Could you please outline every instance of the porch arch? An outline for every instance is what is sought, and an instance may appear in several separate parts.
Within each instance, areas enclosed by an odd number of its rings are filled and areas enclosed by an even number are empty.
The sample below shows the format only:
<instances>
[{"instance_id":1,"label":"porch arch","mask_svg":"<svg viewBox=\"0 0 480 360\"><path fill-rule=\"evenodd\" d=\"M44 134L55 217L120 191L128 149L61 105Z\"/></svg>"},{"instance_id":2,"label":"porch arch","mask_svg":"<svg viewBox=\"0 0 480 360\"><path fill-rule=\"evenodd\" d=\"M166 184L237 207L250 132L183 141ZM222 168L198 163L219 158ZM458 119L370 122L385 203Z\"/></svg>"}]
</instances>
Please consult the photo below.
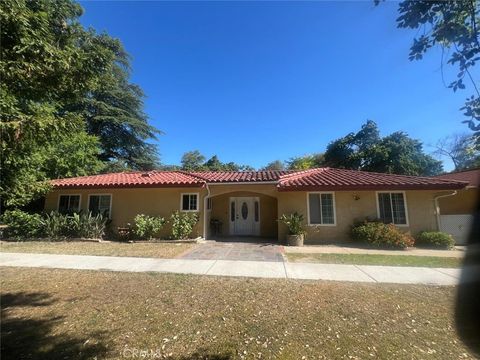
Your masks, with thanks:
<instances>
[{"instance_id":1,"label":"porch arch","mask_svg":"<svg viewBox=\"0 0 480 360\"><path fill-rule=\"evenodd\" d=\"M236 197L255 197L259 199L259 215L260 237L274 240L278 240L278 224L277 220L278 214L278 201L276 196L272 196L272 191L266 190L262 191L240 190L231 190L229 191L219 191L210 195L212 209L207 211L207 220L205 225L207 226L207 238L220 238L234 236L230 231L230 199ZM214 233L211 224L213 219L221 224L217 234Z\"/></svg>"}]
</instances>

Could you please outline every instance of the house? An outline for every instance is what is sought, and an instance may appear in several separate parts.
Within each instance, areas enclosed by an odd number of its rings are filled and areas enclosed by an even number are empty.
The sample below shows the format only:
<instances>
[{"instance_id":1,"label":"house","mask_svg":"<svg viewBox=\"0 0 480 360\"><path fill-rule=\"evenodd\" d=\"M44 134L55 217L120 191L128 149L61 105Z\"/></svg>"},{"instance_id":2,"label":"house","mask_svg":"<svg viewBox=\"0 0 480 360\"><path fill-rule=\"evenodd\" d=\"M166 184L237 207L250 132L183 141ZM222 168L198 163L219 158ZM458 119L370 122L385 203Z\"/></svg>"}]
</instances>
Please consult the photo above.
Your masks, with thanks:
<instances>
[{"instance_id":1,"label":"house","mask_svg":"<svg viewBox=\"0 0 480 360\"><path fill-rule=\"evenodd\" d=\"M480 169L472 169L463 171L453 172L435 177L441 179L459 181L463 181L467 183L466 187L457 191L454 196L446 196L438 199L440 229L453 235L457 244L466 244L471 228L473 225L474 215L477 210L478 202L480 198Z\"/></svg>"},{"instance_id":2,"label":"house","mask_svg":"<svg viewBox=\"0 0 480 360\"><path fill-rule=\"evenodd\" d=\"M414 234L420 231L438 229L435 207L436 198L465 188L466 182L428 177L416 177L366 172L332 168L318 168L301 171L194 172L173 171L125 172L52 180L53 190L46 195L45 210L74 211L87 210L109 214L114 228L122 227L131 222L136 214L159 215L168 218L173 211L194 212L199 214L199 220L192 235L207 238L214 236L249 236L285 240L287 228L276 220L283 214L288 214L296 211L304 215L306 220L306 244L348 241L351 224L366 218L379 218ZM170 231L166 227L165 236Z\"/></svg>"}]
</instances>

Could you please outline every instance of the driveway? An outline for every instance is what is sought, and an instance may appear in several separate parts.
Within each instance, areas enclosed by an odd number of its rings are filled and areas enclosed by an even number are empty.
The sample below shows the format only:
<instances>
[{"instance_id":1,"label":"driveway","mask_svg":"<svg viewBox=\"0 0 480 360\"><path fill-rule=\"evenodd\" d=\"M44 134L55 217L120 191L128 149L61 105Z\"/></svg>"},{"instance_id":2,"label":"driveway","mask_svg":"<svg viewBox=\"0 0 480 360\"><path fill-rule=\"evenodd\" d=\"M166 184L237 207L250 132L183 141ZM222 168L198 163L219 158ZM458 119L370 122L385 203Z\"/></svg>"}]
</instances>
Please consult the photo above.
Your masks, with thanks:
<instances>
[{"instance_id":1,"label":"driveway","mask_svg":"<svg viewBox=\"0 0 480 360\"><path fill-rule=\"evenodd\" d=\"M214 241L206 241L208 242L202 243L178 257L182 259L209 260L222 260L245 261L256 261L279 262L284 262L283 255L282 255L284 251L283 246L267 242L250 242L230 241L226 242Z\"/></svg>"}]
</instances>

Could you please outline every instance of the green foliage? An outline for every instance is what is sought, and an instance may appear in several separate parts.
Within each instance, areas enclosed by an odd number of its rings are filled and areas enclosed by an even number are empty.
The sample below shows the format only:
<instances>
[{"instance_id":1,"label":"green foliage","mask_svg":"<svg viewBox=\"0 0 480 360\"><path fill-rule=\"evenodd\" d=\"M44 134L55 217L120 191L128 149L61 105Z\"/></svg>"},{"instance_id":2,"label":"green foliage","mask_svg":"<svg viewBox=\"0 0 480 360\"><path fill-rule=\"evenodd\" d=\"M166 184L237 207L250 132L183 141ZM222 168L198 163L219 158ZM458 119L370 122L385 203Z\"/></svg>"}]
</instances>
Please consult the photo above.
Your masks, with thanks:
<instances>
[{"instance_id":1,"label":"green foliage","mask_svg":"<svg viewBox=\"0 0 480 360\"><path fill-rule=\"evenodd\" d=\"M332 167L376 172L420 176L418 175L428 176L440 174L442 170L441 162L436 160L431 156L424 153L422 144L419 140L412 139L406 134L402 132L396 132L383 138L379 137L379 133L376 123L369 119L356 134L351 133L342 138L335 140L328 145L325 154L325 164Z\"/></svg>"},{"instance_id":2,"label":"green foliage","mask_svg":"<svg viewBox=\"0 0 480 360\"><path fill-rule=\"evenodd\" d=\"M181 161L181 170L190 171L249 171L254 170L251 166L245 165L239 165L233 162L225 163L221 162L216 154L206 161L205 160L205 156L201 154L198 150L187 152L183 154Z\"/></svg>"},{"instance_id":3,"label":"green foliage","mask_svg":"<svg viewBox=\"0 0 480 360\"><path fill-rule=\"evenodd\" d=\"M1 218L1 222L9 226L5 231L3 235L7 238L23 239L27 238L33 238L37 237L41 235L41 228L42 220L40 214L30 214L26 212L19 210L11 210L4 213Z\"/></svg>"},{"instance_id":4,"label":"green foliage","mask_svg":"<svg viewBox=\"0 0 480 360\"><path fill-rule=\"evenodd\" d=\"M413 246L415 241L409 234L401 232L394 224L386 224L379 222L370 222L366 221L361 223L360 223L353 226L351 231L352 239L359 242L365 242L375 247L404 249Z\"/></svg>"},{"instance_id":5,"label":"green foliage","mask_svg":"<svg viewBox=\"0 0 480 360\"><path fill-rule=\"evenodd\" d=\"M71 237L85 238L90 239L101 239L105 234L108 218L104 217L100 214L93 215L91 212L84 213L82 212L80 213L74 213L70 216L65 216L68 229L67 235Z\"/></svg>"},{"instance_id":6,"label":"green foliage","mask_svg":"<svg viewBox=\"0 0 480 360\"><path fill-rule=\"evenodd\" d=\"M455 134L446 137L438 141L436 145L436 155L443 156L450 158L454 164L456 172L457 171L480 167L480 149L476 146L474 137L468 134Z\"/></svg>"},{"instance_id":7,"label":"green foliage","mask_svg":"<svg viewBox=\"0 0 480 360\"><path fill-rule=\"evenodd\" d=\"M67 216L63 214L59 213L55 211L52 211L44 216L42 220L42 232L44 236L51 240L63 238L69 236L69 222Z\"/></svg>"},{"instance_id":8,"label":"green foliage","mask_svg":"<svg viewBox=\"0 0 480 360\"><path fill-rule=\"evenodd\" d=\"M187 213L176 211L171 215L172 235L173 239L188 239L192 232L194 227L199 220L198 213Z\"/></svg>"},{"instance_id":9,"label":"green foliage","mask_svg":"<svg viewBox=\"0 0 480 360\"><path fill-rule=\"evenodd\" d=\"M0 185L0 196L5 204L12 207L23 205L45 193L49 188L47 180L52 177L84 175L101 171L102 165L99 161L107 162L125 158L129 166L143 167L146 162L142 159L151 155L151 146L144 141L152 135L154 130L146 124L146 119L141 110L143 106L139 89L128 83L128 58L119 42L105 34L98 35L92 30L85 30L79 21L83 9L72 0L4 0L0 8L1 35L0 78L0 129L2 136L0 140L2 181ZM119 116L118 107L129 115ZM111 95L108 99L100 98L106 92ZM112 151L117 146L117 152Z\"/></svg>"},{"instance_id":10,"label":"green foliage","mask_svg":"<svg viewBox=\"0 0 480 360\"><path fill-rule=\"evenodd\" d=\"M184 153L181 160L182 170L189 171L195 171L202 170L203 164L205 160L205 156L201 154L198 150L193 150L195 151L191 151Z\"/></svg>"},{"instance_id":11,"label":"green foliage","mask_svg":"<svg viewBox=\"0 0 480 360\"><path fill-rule=\"evenodd\" d=\"M279 160L274 160L276 161L271 162L261 169L265 171L270 170L285 170L285 165L283 161Z\"/></svg>"},{"instance_id":12,"label":"green foliage","mask_svg":"<svg viewBox=\"0 0 480 360\"><path fill-rule=\"evenodd\" d=\"M305 234L304 225L303 226L304 220L304 219L303 215L298 213L299 212L295 212L293 213L288 215L284 214L283 213L279 220L281 222L287 226L289 235L300 235Z\"/></svg>"},{"instance_id":13,"label":"green foliage","mask_svg":"<svg viewBox=\"0 0 480 360\"><path fill-rule=\"evenodd\" d=\"M8 226L5 235L8 238L24 239L45 237L51 240L66 238L70 237L77 238L93 238L98 239L103 237L108 219L104 218L100 215L93 215L90 213L76 213L69 215L52 212L48 214L32 214L19 210L5 211L0 220Z\"/></svg>"},{"instance_id":14,"label":"green foliage","mask_svg":"<svg viewBox=\"0 0 480 360\"><path fill-rule=\"evenodd\" d=\"M435 247L446 249L450 249L454 247L455 243L453 237L449 234L443 232L427 231L423 231L418 234L416 238L416 244L420 246Z\"/></svg>"},{"instance_id":15,"label":"green foliage","mask_svg":"<svg viewBox=\"0 0 480 360\"><path fill-rule=\"evenodd\" d=\"M477 77L473 73L474 66L479 59L480 49L479 35L480 9L476 0L454 1L404 1L400 2L398 11L400 15L397 20L398 28L417 29L422 29L414 39L410 49L409 60L421 60L430 48L438 47L442 48L442 66L445 57L447 63L458 68L457 78L447 86L453 90L466 89L467 84L471 84L471 89L474 94L466 100L465 104L461 109L467 118L465 121L474 132L477 146L480 146L480 95Z\"/></svg>"},{"instance_id":16,"label":"green foliage","mask_svg":"<svg viewBox=\"0 0 480 360\"><path fill-rule=\"evenodd\" d=\"M151 239L159 236L159 233L163 227L166 222L164 218L160 217L150 216L142 214L137 214L134 219L134 225L133 232L138 238L143 239Z\"/></svg>"},{"instance_id":17,"label":"green foliage","mask_svg":"<svg viewBox=\"0 0 480 360\"><path fill-rule=\"evenodd\" d=\"M287 161L287 168L290 170L305 170L324 166L324 153L317 153L315 154L302 156L300 157L294 157Z\"/></svg>"}]
</instances>

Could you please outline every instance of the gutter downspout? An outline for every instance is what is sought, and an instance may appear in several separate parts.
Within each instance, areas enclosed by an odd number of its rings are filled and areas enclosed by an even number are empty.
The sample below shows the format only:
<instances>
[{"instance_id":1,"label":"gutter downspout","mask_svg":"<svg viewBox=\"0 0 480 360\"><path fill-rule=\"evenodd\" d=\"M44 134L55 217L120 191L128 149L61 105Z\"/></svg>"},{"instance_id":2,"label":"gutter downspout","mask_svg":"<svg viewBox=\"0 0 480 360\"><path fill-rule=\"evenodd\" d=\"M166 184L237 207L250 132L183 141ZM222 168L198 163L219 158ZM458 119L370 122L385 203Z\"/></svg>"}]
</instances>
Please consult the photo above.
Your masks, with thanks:
<instances>
[{"instance_id":1,"label":"gutter downspout","mask_svg":"<svg viewBox=\"0 0 480 360\"><path fill-rule=\"evenodd\" d=\"M438 199L448 197L457 195L458 192L455 190L454 192L449 194L441 195L434 197L435 210L437 223L437 230L440 231L440 208L438 203Z\"/></svg>"},{"instance_id":2,"label":"gutter downspout","mask_svg":"<svg viewBox=\"0 0 480 360\"><path fill-rule=\"evenodd\" d=\"M208 204L208 200L210 197L210 189L207 182L205 182L205 184L207 191L207 196L205 196L204 201L204 207L203 226L203 239L206 240L207 238L207 216L208 210L207 208Z\"/></svg>"}]
</instances>

